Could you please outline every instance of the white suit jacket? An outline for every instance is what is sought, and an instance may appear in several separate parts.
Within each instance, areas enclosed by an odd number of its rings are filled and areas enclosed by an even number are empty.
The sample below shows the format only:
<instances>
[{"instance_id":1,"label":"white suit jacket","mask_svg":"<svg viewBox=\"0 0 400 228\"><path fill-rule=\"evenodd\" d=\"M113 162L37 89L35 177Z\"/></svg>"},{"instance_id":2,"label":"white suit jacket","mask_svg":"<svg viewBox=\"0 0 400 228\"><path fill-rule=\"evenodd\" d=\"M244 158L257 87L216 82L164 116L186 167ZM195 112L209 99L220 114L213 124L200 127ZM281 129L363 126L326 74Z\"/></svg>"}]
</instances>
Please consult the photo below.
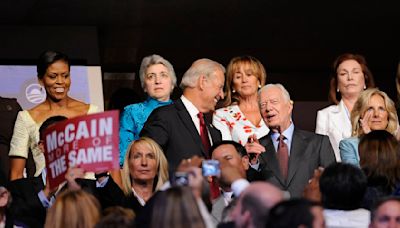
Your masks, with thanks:
<instances>
[{"instance_id":1,"label":"white suit jacket","mask_svg":"<svg viewBox=\"0 0 400 228\"><path fill-rule=\"evenodd\" d=\"M317 116L316 124L316 128L315 132L319 134L327 135L329 138L335 154L336 159L339 163L341 160L339 148L339 143L342 139L351 137L351 124L350 119L347 113L347 110L345 106L343 101L340 101L338 105L332 105L323 109L318 111Z\"/></svg>"}]
</instances>

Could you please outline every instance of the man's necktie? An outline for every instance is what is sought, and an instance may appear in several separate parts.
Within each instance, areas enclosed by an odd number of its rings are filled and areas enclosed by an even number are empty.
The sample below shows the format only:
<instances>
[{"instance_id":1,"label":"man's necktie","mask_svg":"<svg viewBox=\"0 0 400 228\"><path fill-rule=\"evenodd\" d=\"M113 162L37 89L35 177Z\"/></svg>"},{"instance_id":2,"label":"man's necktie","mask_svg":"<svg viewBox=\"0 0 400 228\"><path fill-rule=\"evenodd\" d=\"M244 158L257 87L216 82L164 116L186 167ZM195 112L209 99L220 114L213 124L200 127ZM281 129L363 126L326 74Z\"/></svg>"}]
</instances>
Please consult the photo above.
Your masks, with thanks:
<instances>
[{"instance_id":1,"label":"man's necktie","mask_svg":"<svg viewBox=\"0 0 400 228\"><path fill-rule=\"evenodd\" d=\"M285 137L283 134L280 134L279 139L278 137L279 142L277 154L278 159L282 176L286 181L288 174L288 159L289 161L288 149L287 145L284 141Z\"/></svg>"},{"instance_id":2,"label":"man's necktie","mask_svg":"<svg viewBox=\"0 0 400 228\"><path fill-rule=\"evenodd\" d=\"M200 135L201 139L206 155L206 159L210 159L209 152L209 150L211 147L210 141L208 135L208 131L205 122L203 113L199 112L198 115L197 115L200 121ZM215 177L212 177L212 182L211 180L210 187L211 199L213 200L219 197L220 193L219 186L217 182Z\"/></svg>"},{"instance_id":3,"label":"man's necktie","mask_svg":"<svg viewBox=\"0 0 400 228\"><path fill-rule=\"evenodd\" d=\"M209 150L211 146L209 139L208 132L205 122L203 113L199 112L198 115L197 115L200 121L200 135L203 146L206 154L206 158L209 158Z\"/></svg>"}]
</instances>

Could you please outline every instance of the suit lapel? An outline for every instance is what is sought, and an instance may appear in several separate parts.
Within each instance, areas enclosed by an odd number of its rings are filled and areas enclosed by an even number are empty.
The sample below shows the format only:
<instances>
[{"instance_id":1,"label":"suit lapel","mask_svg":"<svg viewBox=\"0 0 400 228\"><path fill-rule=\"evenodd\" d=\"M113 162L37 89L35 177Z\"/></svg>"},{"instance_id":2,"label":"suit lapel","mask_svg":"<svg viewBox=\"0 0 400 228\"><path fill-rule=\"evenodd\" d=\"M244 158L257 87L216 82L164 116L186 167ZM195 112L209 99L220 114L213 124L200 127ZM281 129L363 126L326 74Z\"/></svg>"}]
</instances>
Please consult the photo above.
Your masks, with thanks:
<instances>
[{"instance_id":1,"label":"suit lapel","mask_svg":"<svg viewBox=\"0 0 400 228\"><path fill-rule=\"evenodd\" d=\"M270 133L263 137L259 140L260 144L264 146L266 148L266 152L262 153L260 157L263 161L264 165L268 167L274 174L282 186L286 186L285 181L284 181L281 173L280 168L279 162L277 158L276 151L272 142L271 135Z\"/></svg>"},{"instance_id":2,"label":"suit lapel","mask_svg":"<svg viewBox=\"0 0 400 228\"><path fill-rule=\"evenodd\" d=\"M298 168L304 153L307 146L307 144L306 140L300 132L296 130L296 128L295 127L293 134L292 142L291 147L289 159L288 170L288 177L287 184L289 185L292 179L297 171Z\"/></svg>"},{"instance_id":3,"label":"suit lapel","mask_svg":"<svg viewBox=\"0 0 400 228\"><path fill-rule=\"evenodd\" d=\"M222 193L216 200L213 204L212 211L212 216L219 222L221 220L222 214L223 211L226 206L225 205L225 201Z\"/></svg>"},{"instance_id":4,"label":"suit lapel","mask_svg":"<svg viewBox=\"0 0 400 228\"><path fill-rule=\"evenodd\" d=\"M180 98L174 103L177 109L178 115L182 122L188 130L191 136L198 147L201 148L201 151L204 157L206 157L206 154L203 146L201 140L200 136L197 130L189 113Z\"/></svg>"},{"instance_id":5,"label":"suit lapel","mask_svg":"<svg viewBox=\"0 0 400 228\"><path fill-rule=\"evenodd\" d=\"M335 123L337 124L333 125L334 129L339 132L343 132L343 128L344 129L351 129L351 123L347 115L346 107L345 106L343 101L341 101L338 105L336 110L332 111L332 116L331 114L332 121L329 122L331 123ZM342 135L340 135L344 138L347 138L351 136L351 135L346 133L342 133Z\"/></svg>"}]
</instances>

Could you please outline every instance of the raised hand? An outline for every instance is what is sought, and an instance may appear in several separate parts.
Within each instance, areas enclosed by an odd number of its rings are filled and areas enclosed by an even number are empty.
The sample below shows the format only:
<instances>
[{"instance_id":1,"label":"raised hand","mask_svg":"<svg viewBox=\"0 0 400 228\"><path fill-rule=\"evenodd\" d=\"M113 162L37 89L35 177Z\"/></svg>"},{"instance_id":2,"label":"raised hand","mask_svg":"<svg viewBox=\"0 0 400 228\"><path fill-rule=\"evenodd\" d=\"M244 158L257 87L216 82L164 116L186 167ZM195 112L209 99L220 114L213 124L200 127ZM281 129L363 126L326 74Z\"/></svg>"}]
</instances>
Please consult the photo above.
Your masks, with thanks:
<instances>
[{"instance_id":1,"label":"raised hand","mask_svg":"<svg viewBox=\"0 0 400 228\"><path fill-rule=\"evenodd\" d=\"M258 162L258 158L260 154L266 151L264 146L261 145L255 134L249 136L248 141L245 145L245 148L249 156L250 163L253 164L257 164Z\"/></svg>"}]
</instances>

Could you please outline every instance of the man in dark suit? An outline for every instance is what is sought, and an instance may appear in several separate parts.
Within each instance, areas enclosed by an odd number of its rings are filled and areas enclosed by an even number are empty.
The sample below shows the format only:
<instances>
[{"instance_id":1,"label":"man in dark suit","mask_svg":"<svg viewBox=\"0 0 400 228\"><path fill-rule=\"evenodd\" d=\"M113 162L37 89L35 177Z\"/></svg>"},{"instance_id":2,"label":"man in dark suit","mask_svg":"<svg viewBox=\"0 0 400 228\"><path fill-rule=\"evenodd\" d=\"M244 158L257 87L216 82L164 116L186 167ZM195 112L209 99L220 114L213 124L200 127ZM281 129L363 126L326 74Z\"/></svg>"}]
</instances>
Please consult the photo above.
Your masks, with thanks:
<instances>
[{"instance_id":1,"label":"man in dark suit","mask_svg":"<svg viewBox=\"0 0 400 228\"><path fill-rule=\"evenodd\" d=\"M207 59L201 59L194 62L183 76L180 86L183 91L183 95L171 105L165 106L158 108L151 113L141 132L141 136L147 136L155 140L163 149L168 160L170 173L174 171L182 159L188 159L195 155L207 158L209 157L208 152L210 145L221 140L221 133L211 125L209 120L197 115L200 113L209 113L214 111L216 105L219 100L224 98L223 88L225 79L224 74L225 70L222 65L214 61Z\"/></svg>"},{"instance_id":2,"label":"man in dark suit","mask_svg":"<svg viewBox=\"0 0 400 228\"><path fill-rule=\"evenodd\" d=\"M259 91L259 102L261 114L266 124L271 130L269 134L259 140L255 138L253 142L246 143L246 151L256 154L255 158L252 163L258 163L253 167L259 171L259 178L266 180L272 183L285 191L289 192L291 197L301 197L304 189L310 179L312 178L314 170L321 166L325 167L332 163L335 163L335 156L328 137L305 131L295 128L291 118L292 114L293 104L287 91L281 84L268 84Z\"/></svg>"}]
</instances>

